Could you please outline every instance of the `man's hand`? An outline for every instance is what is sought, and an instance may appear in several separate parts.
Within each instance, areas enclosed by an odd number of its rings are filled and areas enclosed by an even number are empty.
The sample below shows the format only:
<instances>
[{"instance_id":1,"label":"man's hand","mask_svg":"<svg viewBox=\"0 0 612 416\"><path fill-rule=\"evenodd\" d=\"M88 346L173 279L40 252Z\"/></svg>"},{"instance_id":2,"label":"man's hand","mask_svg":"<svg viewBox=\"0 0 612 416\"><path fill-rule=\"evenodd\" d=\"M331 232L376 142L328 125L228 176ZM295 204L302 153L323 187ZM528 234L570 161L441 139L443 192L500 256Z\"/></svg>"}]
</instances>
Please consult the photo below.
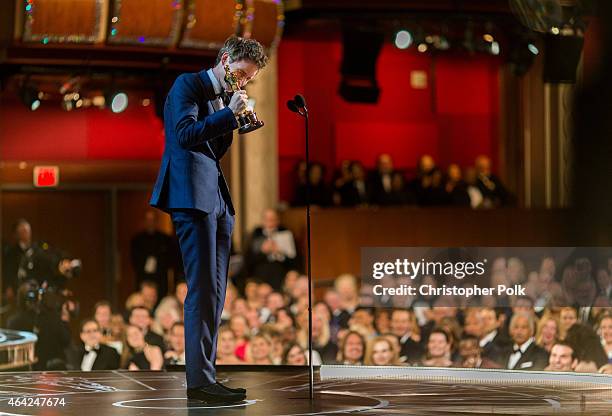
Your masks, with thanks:
<instances>
[{"instance_id":1,"label":"man's hand","mask_svg":"<svg viewBox=\"0 0 612 416\"><path fill-rule=\"evenodd\" d=\"M231 98L228 106L236 116L242 112L247 108L248 98L246 91L242 90L234 92Z\"/></svg>"}]
</instances>

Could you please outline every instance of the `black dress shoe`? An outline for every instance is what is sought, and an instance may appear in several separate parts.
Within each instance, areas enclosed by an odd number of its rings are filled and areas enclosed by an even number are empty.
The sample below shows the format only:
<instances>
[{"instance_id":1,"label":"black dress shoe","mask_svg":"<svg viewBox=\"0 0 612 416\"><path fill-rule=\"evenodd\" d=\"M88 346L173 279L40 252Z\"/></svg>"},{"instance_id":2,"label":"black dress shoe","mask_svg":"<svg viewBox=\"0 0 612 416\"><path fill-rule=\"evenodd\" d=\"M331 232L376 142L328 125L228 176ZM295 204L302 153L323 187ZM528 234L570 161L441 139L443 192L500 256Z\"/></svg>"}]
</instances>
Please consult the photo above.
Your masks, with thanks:
<instances>
[{"instance_id":1,"label":"black dress shoe","mask_svg":"<svg viewBox=\"0 0 612 416\"><path fill-rule=\"evenodd\" d=\"M234 393L246 394L246 389L242 388L231 388L222 384L219 382L215 383L217 384L228 391Z\"/></svg>"},{"instance_id":2,"label":"black dress shoe","mask_svg":"<svg viewBox=\"0 0 612 416\"><path fill-rule=\"evenodd\" d=\"M243 393L233 393L222 387L216 383L210 385L197 388L187 388L187 397L190 399L195 399L210 403L232 403L239 402L245 399L246 395Z\"/></svg>"}]
</instances>

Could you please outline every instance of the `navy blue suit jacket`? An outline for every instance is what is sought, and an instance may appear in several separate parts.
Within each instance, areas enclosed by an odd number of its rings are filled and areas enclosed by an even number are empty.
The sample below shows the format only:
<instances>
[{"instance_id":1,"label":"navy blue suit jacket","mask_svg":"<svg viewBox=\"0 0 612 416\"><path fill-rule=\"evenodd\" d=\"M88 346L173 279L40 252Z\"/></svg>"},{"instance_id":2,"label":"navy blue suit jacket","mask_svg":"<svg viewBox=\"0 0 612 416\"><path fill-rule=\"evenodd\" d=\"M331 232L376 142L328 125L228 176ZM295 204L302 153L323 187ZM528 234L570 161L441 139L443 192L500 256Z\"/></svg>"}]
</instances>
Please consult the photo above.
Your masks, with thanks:
<instances>
[{"instance_id":1,"label":"navy blue suit jacket","mask_svg":"<svg viewBox=\"0 0 612 416\"><path fill-rule=\"evenodd\" d=\"M209 114L207 102L216 98L213 85L205 69L197 73L183 73L175 81L167 96L164 107L165 147L158 176L150 201L151 205L165 211L184 208L200 210L205 213L213 212L216 201L217 190L219 187L231 214L235 215L230 193L219 162L232 143L233 137L232 131L238 127L234 114L228 107Z\"/></svg>"}]
</instances>

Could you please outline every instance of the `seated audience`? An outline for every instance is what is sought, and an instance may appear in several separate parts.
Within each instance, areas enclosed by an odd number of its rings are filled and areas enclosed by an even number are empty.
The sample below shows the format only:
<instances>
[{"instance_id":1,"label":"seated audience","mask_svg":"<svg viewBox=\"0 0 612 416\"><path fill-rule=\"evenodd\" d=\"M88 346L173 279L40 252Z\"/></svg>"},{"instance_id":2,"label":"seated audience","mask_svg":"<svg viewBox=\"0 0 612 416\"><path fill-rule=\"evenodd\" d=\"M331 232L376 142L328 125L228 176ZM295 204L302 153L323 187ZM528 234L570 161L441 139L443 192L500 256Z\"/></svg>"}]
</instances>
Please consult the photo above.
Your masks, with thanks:
<instances>
[{"instance_id":1,"label":"seated audience","mask_svg":"<svg viewBox=\"0 0 612 416\"><path fill-rule=\"evenodd\" d=\"M112 370L120 368L120 357L117 351L113 348L103 343L101 329L97 321L93 319L86 319L81 323L80 332L80 338L81 342L74 353L74 357L70 365L71 369L83 371Z\"/></svg>"},{"instance_id":2,"label":"seated audience","mask_svg":"<svg viewBox=\"0 0 612 416\"><path fill-rule=\"evenodd\" d=\"M399 358L399 351L395 350L391 341L387 337L381 336L375 338L369 342L366 351L365 365L388 366L398 365L400 363Z\"/></svg>"},{"instance_id":3,"label":"seated audience","mask_svg":"<svg viewBox=\"0 0 612 416\"><path fill-rule=\"evenodd\" d=\"M169 332L168 342L169 348L164 354L164 365L185 365L185 342L184 323L181 321L177 321L173 323Z\"/></svg>"},{"instance_id":4,"label":"seated audience","mask_svg":"<svg viewBox=\"0 0 612 416\"><path fill-rule=\"evenodd\" d=\"M424 366L445 367L450 367L454 364L451 359L452 353L452 347L451 340L447 332L440 328L435 328L430 332L427 344L426 355L420 364Z\"/></svg>"},{"instance_id":5,"label":"seated audience","mask_svg":"<svg viewBox=\"0 0 612 416\"><path fill-rule=\"evenodd\" d=\"M541 370L545 368L548 363L548 353L536 344L534 336L535 330L535 319L531 314L519 313L511 317L509 328L510 334L513 344L512 349L508 349L503 356L503 364L507 369L524 370Z\"/></svg>"},{"instance_id":6,"label":"seated audience","mask_svg":"<svg viewBox=\"0 0 612 416\"><path fill-rule=\"evenodd\" d=\"M469 368L480 368L497 369L502 367L499 364L492 360L482 356L482 349L480 346L478 337L468 334L463 336L459 342L458 350L460 358L455 365L456 367Z\"/></svg>"},{"instance_id":7,"label":"seated audience","mask_svg":"<svg viewBox=\"0 0 612 416\"><path fill-rule=\"evenodd\" d=\"M558 341L552 346L550 353L548 366L543 370L548 371L556 371L571 372L575 370L578 364L578 360L575 355L573 348L570 345L563 341Z\"/></svg>"},{"instance_id":8,"label":"seated audience","mask_svg":"<svg viewBox=\"0 0 612 416\"><path fill-rule=\"evenodd\" d=\"M218 332L217 347L216 364L224 365L233 364L244 364L244 361L239 359L236 355L236 338L229 326L225 325L220 327Z\"/></svg>"},{"instance_id":9,"label":"seated audience","mask_svg":"<svg viewBox=\"0 0 612 416\"><path fill-rule=\"evenodd\" d=\"M121 368L126 368L129 370L161 370L164 364L164 360L162 350L158 346L149 344L145 340L145 335L141 327L129 323L126 329L126 336L121 359Z\"/></svg>"}]
</instances>

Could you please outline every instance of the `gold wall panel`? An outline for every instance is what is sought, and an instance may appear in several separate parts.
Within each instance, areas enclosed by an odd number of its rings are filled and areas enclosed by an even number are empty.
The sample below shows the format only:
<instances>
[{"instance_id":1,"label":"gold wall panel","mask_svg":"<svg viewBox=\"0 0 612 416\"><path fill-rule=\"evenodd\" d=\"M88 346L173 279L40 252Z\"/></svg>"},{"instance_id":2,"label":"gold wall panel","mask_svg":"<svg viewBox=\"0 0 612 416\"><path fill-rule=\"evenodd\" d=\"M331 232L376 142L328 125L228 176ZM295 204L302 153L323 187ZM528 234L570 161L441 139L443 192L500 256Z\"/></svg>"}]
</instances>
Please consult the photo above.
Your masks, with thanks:
<instances>
[{"instance_id":1,"label":"gold wall panel","mask_svg":"<svg viewBox=\"0 0 612 416\"><path fill-rule=\"evenodd\" d=\"M24 22L23 42L61 43L87 43L102 42L104 38L108 5L108 0L27 0L18 2L18 7L22 9L24 14L23 24Z\"/></svg>"},{"instance_id":2,"label":"gold wall panel","mask_svg":"<svg viewBox=\"0 0 612 416\"><path fill-rule=\"evenodd\" d=\"M186 26L180 46L188 48L219 49L223 44L226 38L238 32L239 21L242 14L242 2L234 0L189 0L187 11Z\"/></svg>"},{"instance_id":3,"label":"gold wall panel","mask_svg":"<svg viewBox=\"0 0 612 416\"><path fill-rule=\"evenodd\" d=\"M175 45L180 35L184 12L184 0L112 0L112 11L110 17L110 31L108 35L108 44L126 44L169 47Z\"/></svg>"},{"instance_id":4,"label":"gold wall panel","mask_svg":"<svg viewBox=\"0 0 612 416\"><path fill-rule=\"evenodd\" d=\"M282 3L280 0L246 0L246 12L242 18L243 28L243 36L255 39L264 45L267 49L272 49L276 47L280 39L284 25L284 17Z\"/></svg>"}]
</instances>

